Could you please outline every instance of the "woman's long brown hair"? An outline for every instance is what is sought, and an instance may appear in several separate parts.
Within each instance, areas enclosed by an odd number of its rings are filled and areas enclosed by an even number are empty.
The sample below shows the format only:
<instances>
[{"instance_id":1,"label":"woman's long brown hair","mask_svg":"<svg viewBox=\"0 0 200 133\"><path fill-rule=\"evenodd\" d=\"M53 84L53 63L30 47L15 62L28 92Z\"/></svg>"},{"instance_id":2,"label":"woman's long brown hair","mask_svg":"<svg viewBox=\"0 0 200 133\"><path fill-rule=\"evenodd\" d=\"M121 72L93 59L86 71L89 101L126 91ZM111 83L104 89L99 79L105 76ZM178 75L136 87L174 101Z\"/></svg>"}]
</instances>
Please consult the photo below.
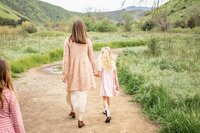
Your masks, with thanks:
<instances>
[{"instance_id":1,"label":"woman's long brown hair","mask_svg":"<svg viewBox=\"0 0 200 133\"><path fill-rule=\"evenodd\" d=\"M4 88L9 88L7 89L12 90L14 91L12 80L9 66L6 60L0 58L0 101L3 109L3 95L2 93Z\"/></svg>"},{"instance_id":2,"label":"woman's long brown hair","mask_svg":"<svg viewBox=\"0 0 200 133\"><path fill-rule=\"evenodd\" d=\"M72 28L72 32L70 37L70 41L71 40L74 42L82 44L86 44L87 34L86 32L84 23L80 20L78 20L74 22Z\"/></svg>"}]
</instances>

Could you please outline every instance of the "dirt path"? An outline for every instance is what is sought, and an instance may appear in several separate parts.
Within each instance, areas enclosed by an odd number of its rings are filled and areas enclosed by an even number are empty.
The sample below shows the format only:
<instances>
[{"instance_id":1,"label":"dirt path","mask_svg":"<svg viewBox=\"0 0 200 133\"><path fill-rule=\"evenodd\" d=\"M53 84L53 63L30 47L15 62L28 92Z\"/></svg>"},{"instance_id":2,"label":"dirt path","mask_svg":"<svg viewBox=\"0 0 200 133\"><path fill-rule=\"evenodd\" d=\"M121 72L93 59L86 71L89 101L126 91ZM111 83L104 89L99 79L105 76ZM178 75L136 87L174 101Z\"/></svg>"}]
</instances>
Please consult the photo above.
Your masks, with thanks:
<instances>
[{"instance_id":1,"label":"dirt path","mask_svg":"<svg viewBox=\"0 0 200 133\"><path fill-rule=\"evenodd\" d=\"M88 91L88 98L85 119L86 126L80 129L77 126L77 120L72 118L68 117L69 108L65 102L66 96L66 91L64 85L61 81L61 74L57 73L49 72L49 68L53 68L60 65L60 62L32 69L22 75L19 79L15 80L14 84L18 91L17 91L25 126L27 133L153 133L157 132L158 128L159 127L152 123L141 113L140 105L130 102L131 97L124 94L122 90L120 95L112 98L111 101L111 109L112 121L108 124L104 123L105 116L102 113L102 101L98 89L90 91ZM122 50L120 49L114 51L114 53L117 54ZM96 79L98 87L100 86L99 79Z\"/></svg>"}]
</instances>

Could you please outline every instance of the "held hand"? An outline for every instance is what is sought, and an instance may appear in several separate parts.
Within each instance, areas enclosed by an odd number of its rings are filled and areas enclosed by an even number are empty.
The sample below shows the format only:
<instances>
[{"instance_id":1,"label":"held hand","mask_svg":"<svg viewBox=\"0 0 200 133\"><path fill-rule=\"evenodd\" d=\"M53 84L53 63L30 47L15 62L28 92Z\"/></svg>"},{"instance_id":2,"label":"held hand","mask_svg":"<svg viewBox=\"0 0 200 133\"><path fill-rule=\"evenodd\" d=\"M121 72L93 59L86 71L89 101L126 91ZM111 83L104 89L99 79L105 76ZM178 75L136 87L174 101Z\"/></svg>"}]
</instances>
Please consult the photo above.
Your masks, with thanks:
<instances>
[{"instance_id":1,"label":"held hand","mask_svg":"<svg viewBox=\"0 0 200 133\"><path fill-rule=\"evenodd\" d=\"M94 76L99 77L101 76L97 73L94 73Z\"/></svg>"},{"instance_id":2,"label":"held hand","mask_svg":"<svg viewBox=\"0 0 200 133\"><path fill-rule=\"evenodd\" d=\"M62 78L62 82L65 83L66 83L64 79L65 78Z\"/></svg>"},{"instance_id":3,"label":"held hand","mask_svg":"<svg viewBox=\"0 0 200 133\"><path fill-rule=\"evenodd\" d=\"M63 75L62 80L62 82L66 83L65 79L65 75Z\"/></svg>"}]
</instances>

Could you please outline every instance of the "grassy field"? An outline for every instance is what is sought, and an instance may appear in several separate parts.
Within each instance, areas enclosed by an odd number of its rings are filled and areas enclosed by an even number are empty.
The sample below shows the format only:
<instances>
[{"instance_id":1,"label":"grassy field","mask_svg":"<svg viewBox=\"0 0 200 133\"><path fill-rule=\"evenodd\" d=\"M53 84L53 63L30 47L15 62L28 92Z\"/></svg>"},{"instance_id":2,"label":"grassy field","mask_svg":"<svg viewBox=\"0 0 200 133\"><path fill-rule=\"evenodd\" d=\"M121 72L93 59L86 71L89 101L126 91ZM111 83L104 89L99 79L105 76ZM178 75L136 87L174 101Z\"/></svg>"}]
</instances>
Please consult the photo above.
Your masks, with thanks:
<instances>
[{"instance_id":1,"label":"grassy field","mask_svg":"<svg viewBox=\"0 0 200 133\"><path fill-rule=\"evenodd\" d=\"M68 33L53 31L43 31L33 34L23 34L19 35L13 34L4 35L0 35L1 40L0 45L0 56L10 61L12 71L14 74L23 72L33 67L43 64L62 59L63 49L63 45L65 38L70 35ZM136 46L145 45L148 40L148 38L139 36L134 33L133 34L123 33L89 33L89 37L92 39L94 46L94 50L100 50L101 47L105 46L109 46L113 48L124 47L129 47Z\"/></svg>"},{"instance_id":2,"label":"grassy field","mask_svg":"<svg viewBox=\"0 0 200 133\"><path fill-rule=\"evenodd\" d=\"M144 113L148 115L150 119L160 123L162 127L160 132L169 133L196 133L200 131L200 112L200 77L200 45L199 28L191 30L189 29L176 29L166 32L155 32L153 31L149 32L137 31L129 33L127 32L103 33L89 32L89 36L93 43L94 50L100 50L101 47L105 46L109 46L113 48L126 47L130 47L120 55L117 62L119 73L120 84L123 85L128 94L134 95L133 100L141 103ZM13 76L17 76L17 74L24 72L30 68L62 59L63 51L63 45L64 39L70 34L68 33L53 31L42 31L32 34L27 34L15 35L17 34L0 35L1 40L0 45L0 57L6 58L10 62Z\"/></svg>"},{"instance_id":3,"label":"grassy field","mask_svg":"<svg viewBox=\"0 0 200 133\"><path fill-rule=\"evenodd\" d=\"M199 34L188 34L180 33L178 34L168 34L157 36L153 35L147 45L148 46L142 47L130 48L124 51L119 57L117 62L119 74L120 84L124 86L125 89L128 94L133 95L133 101L141 103L144 113L148 115L151 120L154 120L160 124L161 124L161 132L166 133L199 133L200 129L200 68L200 43L199 45L200 38Z\"/></svg>"}]
</instances>

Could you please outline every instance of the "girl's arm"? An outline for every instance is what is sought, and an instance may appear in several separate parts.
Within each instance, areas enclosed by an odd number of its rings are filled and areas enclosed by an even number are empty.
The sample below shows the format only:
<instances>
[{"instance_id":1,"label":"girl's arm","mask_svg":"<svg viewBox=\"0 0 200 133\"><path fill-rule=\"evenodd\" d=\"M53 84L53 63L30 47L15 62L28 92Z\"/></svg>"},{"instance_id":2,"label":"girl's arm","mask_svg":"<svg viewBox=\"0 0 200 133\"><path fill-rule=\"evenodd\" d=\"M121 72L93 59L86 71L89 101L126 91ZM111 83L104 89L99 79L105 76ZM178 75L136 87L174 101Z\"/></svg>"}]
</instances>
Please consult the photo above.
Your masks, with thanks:
<instances>
[{"instance_id":1,"label":"girl's arm","mask_svg":"<svg viewBox=\"0 0 200 133\"><path fill-rule=\"evenodd\" d=\"M16 133L25 133L25 131L23 123L22 117L19 106L18 102L15 95L13 91L11 91L10 102L10 106L9 106L12 119L14 128Z\"/></svg>"},{"instance_id":2,"label":"girl's arm","mask_svg":"<svg viewBox=\"0 0 200 133\"><path fill-rule=\"evenodd\" d=\"M117 87L116 86L118 92L119 90L119 83L118 78L117 69L115 69L114 72L114 77L115 83Z\"/></svg>"}]
</instances>

